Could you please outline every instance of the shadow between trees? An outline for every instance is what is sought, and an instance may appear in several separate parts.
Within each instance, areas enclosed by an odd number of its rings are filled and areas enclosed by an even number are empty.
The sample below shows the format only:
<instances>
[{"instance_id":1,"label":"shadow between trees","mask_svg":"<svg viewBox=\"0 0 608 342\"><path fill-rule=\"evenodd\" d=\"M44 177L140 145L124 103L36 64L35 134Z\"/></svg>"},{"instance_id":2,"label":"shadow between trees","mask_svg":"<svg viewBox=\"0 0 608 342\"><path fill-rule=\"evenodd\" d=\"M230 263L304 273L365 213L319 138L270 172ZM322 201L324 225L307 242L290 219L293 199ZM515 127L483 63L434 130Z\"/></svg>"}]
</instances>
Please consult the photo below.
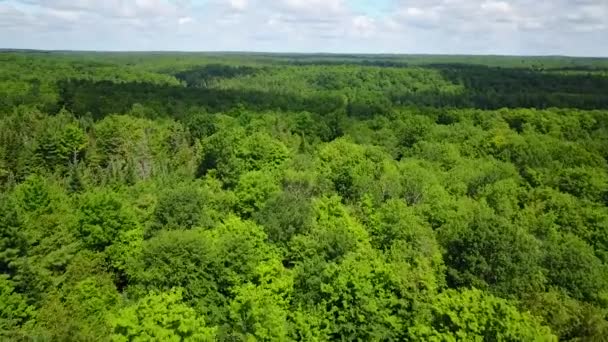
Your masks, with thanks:
<instances>
[{"instance_id":1,"label":"shadow between trees","mask_svg":"<svg viewBox=\"0 0 608 342\"><path fill-rule=\"evenodd\" d=\"M62 81L58 84L60 91L60 105L77 114L91 113L94 118L100 118L107 114L128 112L136 104L140 104L158 114L176 116L184 115L191 107L200 107L210 112L228 111L240 107L255 110L307 111L321 114L325 114L344 109L349 115L372 115L390 112L392 106L410 106L444 108L460 108L495 109L502 108L545 108L608 109L608 78L591 72L582 72L574 74L550 73L529 69L492 67L463 64L432 64L423 67L439 71L443 77L451 83L463 86L464 92L448 93L438 89L431 91L421 91L387 92L378 96L377 91L366 96L347 96L347 103L339 90L329 93L315 91L310 95L301 95L296 90L279 92L232 89L216 89L207 87L214 79L253 75L261 70L250 67L233 67L218 65L205 66L182 72L177 75L187 86L172 86L143 83L115 83L108 81L99 82L83 80Z\"/></svg>"}]
</instances>

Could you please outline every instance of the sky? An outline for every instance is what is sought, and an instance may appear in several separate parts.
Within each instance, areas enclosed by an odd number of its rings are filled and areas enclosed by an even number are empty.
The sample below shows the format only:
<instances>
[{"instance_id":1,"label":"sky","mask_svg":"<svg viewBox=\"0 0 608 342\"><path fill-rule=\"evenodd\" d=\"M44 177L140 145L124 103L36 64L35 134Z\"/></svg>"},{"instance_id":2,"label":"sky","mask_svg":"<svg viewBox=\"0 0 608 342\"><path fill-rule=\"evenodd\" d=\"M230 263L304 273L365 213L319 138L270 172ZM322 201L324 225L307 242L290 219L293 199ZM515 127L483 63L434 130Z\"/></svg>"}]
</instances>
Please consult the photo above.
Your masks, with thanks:
<instances>
[{"instance_id":1,"label":"sky","mask_svg":"<svg viewBox=\"0 0 608 342\"><path fill-rule=\"evenodd\" d=\"M18 48L55 50L198 51L241 51L359 53L544 55L608 56L608 0L0 0L0 48Z\"/></svg>"}]
</instances>

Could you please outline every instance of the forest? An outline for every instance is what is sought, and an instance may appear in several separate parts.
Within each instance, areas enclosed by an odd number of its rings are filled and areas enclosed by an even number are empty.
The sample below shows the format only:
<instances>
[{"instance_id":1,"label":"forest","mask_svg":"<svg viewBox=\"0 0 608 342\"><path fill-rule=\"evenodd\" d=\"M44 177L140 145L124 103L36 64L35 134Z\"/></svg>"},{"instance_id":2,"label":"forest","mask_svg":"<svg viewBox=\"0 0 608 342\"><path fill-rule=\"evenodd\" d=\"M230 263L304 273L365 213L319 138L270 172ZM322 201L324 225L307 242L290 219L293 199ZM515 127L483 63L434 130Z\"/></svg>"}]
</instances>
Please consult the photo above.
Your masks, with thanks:
<instances>
[{"instance_id":1,"label":"forest","mask_svg":"<svg viewBox=\"0 0 608 342\"><path fill-rule=\"evenodd\" d=\"M558 57L137 52L123 53L1 50L0 63L0 340L26 341L606 341L608 334L608 59Z\"/></svg>"}]
</instances>

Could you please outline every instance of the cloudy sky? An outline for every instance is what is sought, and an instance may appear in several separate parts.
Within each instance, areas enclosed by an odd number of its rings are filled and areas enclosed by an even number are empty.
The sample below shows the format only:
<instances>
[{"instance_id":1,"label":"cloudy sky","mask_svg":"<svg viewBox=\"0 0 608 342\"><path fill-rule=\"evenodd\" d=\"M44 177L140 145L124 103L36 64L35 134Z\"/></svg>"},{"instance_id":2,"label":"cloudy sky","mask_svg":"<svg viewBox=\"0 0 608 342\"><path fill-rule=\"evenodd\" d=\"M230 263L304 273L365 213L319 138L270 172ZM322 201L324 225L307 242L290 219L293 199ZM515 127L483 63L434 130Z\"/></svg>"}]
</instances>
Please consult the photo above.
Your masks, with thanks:
<instances>
[{"instance_id":1,"label":"cloudy sky","mask_svg":"<svg viewBox=\"0 0 608 342\"><path fill-rule=\"evenodd\" d=\"M608 56L608 0L0 0L0 48L74 49L79 50L149 50L315 52L406 53L565 55L588 56Z\"/></svg>"}]
</instances>

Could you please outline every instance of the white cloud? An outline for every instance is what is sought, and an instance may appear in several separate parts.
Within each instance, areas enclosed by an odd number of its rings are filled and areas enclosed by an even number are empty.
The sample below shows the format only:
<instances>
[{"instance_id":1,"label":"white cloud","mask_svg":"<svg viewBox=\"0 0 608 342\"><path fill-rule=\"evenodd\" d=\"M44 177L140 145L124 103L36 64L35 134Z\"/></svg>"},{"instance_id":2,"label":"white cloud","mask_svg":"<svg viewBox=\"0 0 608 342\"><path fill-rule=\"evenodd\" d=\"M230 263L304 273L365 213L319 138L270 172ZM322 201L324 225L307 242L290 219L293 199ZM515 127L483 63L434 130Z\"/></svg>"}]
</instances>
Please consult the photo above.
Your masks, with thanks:
<instances>
[{"instance_id":1,"label":"white cloud","mask_svg":"<svg viewBox=\"0 0 608 342\"><path fill-rule=\"evenodd\" d=\"M181 12L181 8L185 3L181 1L176 2L163 0L67 0L22 0L23 3L35 5L51 10L77 11L90 13L108 17L125 17L129 18L136 17L159 17L174 16Z\"/></svg>"},{"instance_id":2,"label":"white cloud","mask_svg":"<svg viewBox=\"0 0 608 342\"><path fill-rule=\"evenodd\" d=\"M178 19L178 23L181 25L185 25L193 22L195 20L191 17L182 17Z\"/></svg>"},{"instance_id":3,"label":"white cloud","mask_svg":"<svg viewBox=\"0 0 608 342\"><path fill-rule=\"evenodd\" d=\"M279 0L278 3L284 5L288 9L295 11L303 12L307 13L328 14L334 14L344 12L347 8L343 0Z\"/></svg>"},{"instance_id":4,"label":"white cloud","mask_svg":"<svg viewBox=\"0 0 608 342\"><path fill-rule=\"evenodd\" d=\"M13 6L9 4L5 3L0 3L0 26L3 30L8 29L16 29L24 23L28 21L25 13L19 10Z\"/></svg>"},{"instance_id":5,"label":"white cloud","mask_svg":"<svg viewBox=\"0 0 608 342\"><path fill-rule=\"evenodd\" d=\"M364 37L370 37L375 33L376 29L376 24L374 19L364 15L355 16L352 20L352 24L355 34Z\"/></svg>"},{"instance_id":6,"label":"white cloud","mask_svg":"<svg viewBox=\"0 0 608 342\"><path fill-rule=\"evenodd\" d=\"M481 4L481 9L485 11L490 13L507 15L511 13L513 9L509 3L502 1L485 1L485 2Z\"/></svg>"},{"instance_id":7,"label":"white cloud","mask_svg":"<svg viewBox=\"0 0 608 342\"><path fill-rule=\"evenodd\" d=\"M438 53L577 54L608 55L608 0L389 0L365 2L358 0L178 0L0 0L0 47L124 49L248 50L293 51ZM386 8L379 8L380 3L387 3Z\"/></svg>"},{"instance_id":8,"label":"white cloud","mask_svg":"<svg viewBox=\"0 0 608 342\"><path fill-rule=\"evenodd\" d=\"M229 3L231 8L238 11L243 11L247 9L248 5L248 0L230 0Z\"/></svg>"},{"instance_id":9,"label":"white cloud","mask_svg":"<svg viewBox=\"0 0 608 342\"><path fill-rule=\"evenodd\" d=\"M431 28L436 26L440 23L442 7L438 6L433 7L422 8L418 7L408 7L401 9L397 12L397 21L402 21L404 25L411 25L424 28Z\"/></svg>"}]
</instances>

